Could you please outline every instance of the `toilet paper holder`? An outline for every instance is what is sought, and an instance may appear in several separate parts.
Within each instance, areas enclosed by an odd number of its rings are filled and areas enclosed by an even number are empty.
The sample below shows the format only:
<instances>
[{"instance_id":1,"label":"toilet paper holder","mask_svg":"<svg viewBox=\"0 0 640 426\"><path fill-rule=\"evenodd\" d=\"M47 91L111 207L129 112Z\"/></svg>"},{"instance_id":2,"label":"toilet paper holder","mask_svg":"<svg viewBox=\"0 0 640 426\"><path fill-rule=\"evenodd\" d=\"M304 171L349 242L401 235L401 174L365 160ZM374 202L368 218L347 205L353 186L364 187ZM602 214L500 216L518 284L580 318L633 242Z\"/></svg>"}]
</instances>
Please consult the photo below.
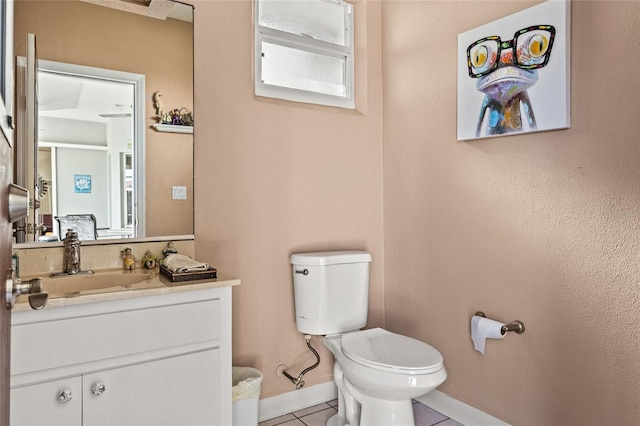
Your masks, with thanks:
<instances>
[{"instance_id":1,"label":"toilet paper holder","mask_svg":"<svg viewBox=\"0 0 640 426\"><path fill-rule=\"evenodd\" d=\"M523 322L518 320L515 320L506 325L502 326L501 331L502 336L508 332L514 331L518 334L521 334L525 332L525 326ZM474 315L486 318L486 316L483 312L479 311Z\"/></svg>"}]
</instances>

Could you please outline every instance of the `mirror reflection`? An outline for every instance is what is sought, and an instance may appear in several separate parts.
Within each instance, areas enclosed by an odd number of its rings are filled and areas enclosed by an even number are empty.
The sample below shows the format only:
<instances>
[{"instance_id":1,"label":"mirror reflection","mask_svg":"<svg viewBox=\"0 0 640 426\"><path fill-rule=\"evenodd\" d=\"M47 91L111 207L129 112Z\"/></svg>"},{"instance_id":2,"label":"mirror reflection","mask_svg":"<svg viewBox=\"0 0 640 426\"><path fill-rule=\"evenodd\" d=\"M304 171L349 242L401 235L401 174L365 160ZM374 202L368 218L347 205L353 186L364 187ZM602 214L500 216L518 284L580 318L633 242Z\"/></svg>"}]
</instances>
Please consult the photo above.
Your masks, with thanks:
<instances>
[{"instance_id":1,"label":"mirror reflection","mask_svg":"<svg viewBox=\"0 0 640 426\"><path fill-rule=\"evenodd\" d=\"M165 20L113 9L81 1L17 0L15 6L15 52L19 57L25 54L26 33L36 33L38 64L38 145L37 190L40 203L34 233L24 241L58 241L60 220L75 215L92 215L95 219L96 239L193 234L193 134L182 129L158 131L153 94L160 91L165 109L193 108L193 48L192 7L176 3ZM120 78L118 73L142 77L143 89L137 100L135 87L125 78ZM88 75L86 71L98 69L100 76Z\"/></svg>"},{"instance_id":2,"label":"mirror reflection","mask_svg":"<svg viewBox=\"0 0 640 426\"><path fill-rule=\"evenodd\" d=\"M135 105L144 101L144 95L136 99L136 84L144 84L144 76L107 70L96 71L92 68L46 61L38 61L38 132L37 197L41 203L37 213L41 223L47 229L39 237L39 241L58 241L64 238L67 223L73 222L78 232L78 217L89 217L92 228L83 239L127 238L144 234L144 217L136 212L138 193L143 193L144 188L141 184L139 192L133 183L139 181L144 182L144 177L133 172L144 170L144 162L134 161L144 157L144 152L133 149L144 144L143 133L135 131L135 121L144 119Z\"/></svg>"}]
</instances>

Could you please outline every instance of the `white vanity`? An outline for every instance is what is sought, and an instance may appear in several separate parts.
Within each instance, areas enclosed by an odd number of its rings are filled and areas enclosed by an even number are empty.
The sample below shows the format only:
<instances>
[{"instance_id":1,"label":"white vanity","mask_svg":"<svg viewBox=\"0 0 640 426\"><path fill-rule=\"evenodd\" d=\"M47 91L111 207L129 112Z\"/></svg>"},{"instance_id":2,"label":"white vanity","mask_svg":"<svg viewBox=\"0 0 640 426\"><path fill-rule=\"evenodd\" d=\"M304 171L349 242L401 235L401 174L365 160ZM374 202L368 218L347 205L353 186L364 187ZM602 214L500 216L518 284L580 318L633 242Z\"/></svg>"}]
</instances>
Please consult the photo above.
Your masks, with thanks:
<instances>
[{"instance_id":1,"label":"white vanity","mask_svg":"<svg viewBox=\"0 0 640 426\"><path fill-rule=\"evenodd\" d=\"M12 320L11 404L11 425L231 425L231 287L240 283L238 279L226 278L173 284L159 274L141 279L114 280L115 285L73 292L68 285L64 293L50 293L48 306L38 311L29 309L26 298L16 305Z\"/></svg>"}]
</instances>

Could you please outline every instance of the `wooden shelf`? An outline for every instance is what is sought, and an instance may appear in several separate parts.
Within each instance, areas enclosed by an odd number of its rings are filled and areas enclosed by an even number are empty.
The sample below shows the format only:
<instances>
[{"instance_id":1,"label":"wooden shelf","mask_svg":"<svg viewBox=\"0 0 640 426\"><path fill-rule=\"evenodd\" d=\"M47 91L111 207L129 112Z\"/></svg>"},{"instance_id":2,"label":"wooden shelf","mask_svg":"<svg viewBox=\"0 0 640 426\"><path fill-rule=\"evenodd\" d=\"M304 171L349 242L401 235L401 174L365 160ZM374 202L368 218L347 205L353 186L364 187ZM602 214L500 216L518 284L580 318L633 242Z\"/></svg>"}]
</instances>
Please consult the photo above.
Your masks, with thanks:
<instances>
[{"instance_id":1,"label":"wooden shelf","mask_svg":"<svg viewBox=\"0 0 640 426\"><path fill-rule=\"evenodd\" d=\"M156 131L163 132L184 133L193 134L193 126L172 125L155 123L152 126Z\"/></svg>"}]
</instances>

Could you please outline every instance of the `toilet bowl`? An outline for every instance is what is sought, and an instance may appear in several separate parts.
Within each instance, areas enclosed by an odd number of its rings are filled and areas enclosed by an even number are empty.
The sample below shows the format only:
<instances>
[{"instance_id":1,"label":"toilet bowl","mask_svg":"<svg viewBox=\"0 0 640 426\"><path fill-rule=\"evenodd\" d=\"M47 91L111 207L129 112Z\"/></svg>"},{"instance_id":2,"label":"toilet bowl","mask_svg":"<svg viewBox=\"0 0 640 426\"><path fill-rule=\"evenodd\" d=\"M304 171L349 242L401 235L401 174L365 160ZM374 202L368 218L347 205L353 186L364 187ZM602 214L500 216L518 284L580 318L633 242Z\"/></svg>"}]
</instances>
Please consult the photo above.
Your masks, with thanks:
<instances>
[{"instance_id":1,"label":"toilet bowl","mask_svg":"<svg viewBox=\"0 0 640 426\"><path fill-rule=\"evenodd\" d=\"M367 321L369 280L369 264L372 260L371 254L364 251L349 250L291 254L296 314L296 325L299 332L309 335L325 335L324 344L334 355L334 380L338 390L338 413L326 424L341 426L377 426L414 425L412 399L427 393L443 383L447 376L441 354L434 348L423 342L379 328L363 330Z\"/></svg>"},{"instance_id":2,"label":"toilet bowl","mask_svg":"<svg viewBox=\"0 0 640 426\"><path fill-rule=\"evenodd\" d=\"M340 395L339 412L329 424L335 425L368 426L414 425L412 399L428 393L444 382L447 376L442 357L438 351L426 343L379 328L353 332L338 335L325 336L324 343L335 357L334 378ZM344 409L340 411L340 402L344 403Z\"/></svg>"}]
</instances>

